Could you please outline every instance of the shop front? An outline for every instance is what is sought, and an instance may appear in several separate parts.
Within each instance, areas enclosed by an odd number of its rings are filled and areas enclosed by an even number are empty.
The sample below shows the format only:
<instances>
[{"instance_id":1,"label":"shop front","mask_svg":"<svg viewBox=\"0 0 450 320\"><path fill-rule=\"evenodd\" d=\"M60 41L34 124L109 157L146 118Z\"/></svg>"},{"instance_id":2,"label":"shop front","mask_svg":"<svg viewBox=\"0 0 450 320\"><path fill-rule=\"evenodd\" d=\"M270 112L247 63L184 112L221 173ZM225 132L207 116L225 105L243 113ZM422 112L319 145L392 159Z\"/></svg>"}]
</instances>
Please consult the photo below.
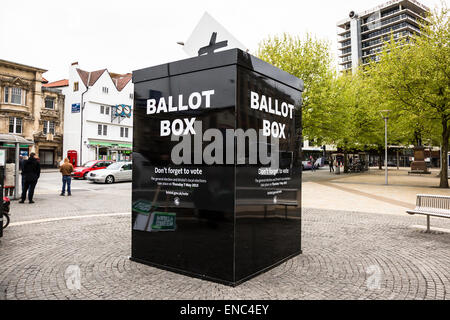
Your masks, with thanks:
<instances>
[{"instance_id":1,"label":"shop front","mask_svg":"<svg viewBox=\"0 0 450 320\"><path fill-rule=\"evenodd\" d=\"M30 147L34 142L26 139L21 136L10 134L0 134L0 149L5 150L1 152L4 154L5 161L4 159L5 174L4 187L8 193L13 195L13 199L18 199L19 191L18 193L20 183L19 164L19 155L28 156Z\"/></svg>"},{"instance_id":2,"label":"shop front","mask_svg":"<svg viewBox=\"0 0 450 320\"><path fill-rule=\"evenodd\" d=\"M93 159L91 160L111 160L119 162L124 161L130 161L132 154L132 144L114 142L96 141L89 141L89 147L92 151L88 154L91 154Z\"/></svg>"}]
</instances>

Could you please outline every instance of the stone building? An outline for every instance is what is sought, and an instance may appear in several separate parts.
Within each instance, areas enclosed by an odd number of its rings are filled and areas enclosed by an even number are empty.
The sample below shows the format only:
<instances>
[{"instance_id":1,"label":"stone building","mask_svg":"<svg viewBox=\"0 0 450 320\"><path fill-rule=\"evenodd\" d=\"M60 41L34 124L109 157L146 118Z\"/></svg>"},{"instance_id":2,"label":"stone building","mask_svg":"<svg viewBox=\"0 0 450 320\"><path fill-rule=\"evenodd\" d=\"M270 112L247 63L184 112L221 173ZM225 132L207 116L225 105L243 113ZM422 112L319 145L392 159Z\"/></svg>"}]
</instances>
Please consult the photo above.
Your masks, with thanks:
<instances>
[{"instance_id":1,"label":"stone building","mask_svg":"<svg viewBox=\"0 0 450 320\"><path fill-rule=\"evenodd\" d=\"M21 146L20 151L22 155L28 155L34 151L39 157L43 167L56 167L62 157L64 97L60 90L42 87L46 80L42 76L47 70L4 60L0 60L0 133L9 133L21 136L35 143L31 146ZM7 149L8 162L13 162L15 152L11 145L5 144L0 146Z\"/></svg>"}]
</instances>

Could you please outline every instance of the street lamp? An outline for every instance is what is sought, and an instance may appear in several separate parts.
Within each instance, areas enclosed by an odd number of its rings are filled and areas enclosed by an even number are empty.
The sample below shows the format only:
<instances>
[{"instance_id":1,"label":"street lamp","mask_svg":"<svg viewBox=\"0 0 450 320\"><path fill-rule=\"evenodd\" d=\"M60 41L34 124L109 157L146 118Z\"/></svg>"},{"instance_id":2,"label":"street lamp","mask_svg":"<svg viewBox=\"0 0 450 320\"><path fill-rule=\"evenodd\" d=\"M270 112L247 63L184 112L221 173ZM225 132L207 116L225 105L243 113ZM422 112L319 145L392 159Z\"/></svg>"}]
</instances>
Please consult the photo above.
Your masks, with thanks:
<instances>
[{"instance_id":1,"label":"street lamp","mask_svg":"<svg viewBox=\"0 0 450 320\"><path fill-rule=\"evenodd\" d=\"M391 110L381 110L380 113L385 122L385 184L388 185L388 168L387 159L388 155L387 142L387 122L389 114L390 111L391 113Z\"/></svg>"}]
</instances>

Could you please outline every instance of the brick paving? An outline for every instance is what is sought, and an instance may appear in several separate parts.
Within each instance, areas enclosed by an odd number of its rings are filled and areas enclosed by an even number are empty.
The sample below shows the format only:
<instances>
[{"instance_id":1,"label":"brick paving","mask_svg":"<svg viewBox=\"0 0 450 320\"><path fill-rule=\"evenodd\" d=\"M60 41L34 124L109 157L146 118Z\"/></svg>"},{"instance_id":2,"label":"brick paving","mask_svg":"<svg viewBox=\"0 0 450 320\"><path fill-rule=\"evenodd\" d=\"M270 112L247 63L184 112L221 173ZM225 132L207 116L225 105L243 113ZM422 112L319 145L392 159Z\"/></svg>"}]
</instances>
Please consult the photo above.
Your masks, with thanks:
<instances>
[{"instance_id":1,"label":"brick paving","mask_svg":"<svg viewBox=\"0 0 450 320\"><path fill-rule=\"evenodd\" d=\"M0 242L0 299L450 299L450 233L427 234L409 226L413 224L423 224L423 218L405 217L354 212L304 209L304 254L303 254L235 288L225 286L164 271L130 261L130 216L83 218L75 220L32 224L12 227ZM81 286L80 290L70 289L66 283L66 269L73 264L80 268ZM440 221L439 226L450 228L450 223Z\"/></svg>"},{"instance_id":2,"label":"brick paving","mask_svg":"<svg viewBox=\"0 0 450 320\"><path fill-rule=\"evenodd\" d=\"M413 225L425 225L425 217L344 210L303 208L303 253L275 268L234 288L161 270L129 261L131 236L130 215L104 216L100 213L125 212L130 198L126 196L129 184L101 187L80 184L80 188L73 198L64 198L45 192L37 193L36 206L13 203L14 222L29 222L24 225L16 224L5 230L4 237L0 239L0 299L450 299L450 232L425 233ZM67 281L74 266L80 270L80 289L75 288ZM450 231L450 219L432 219L432 226ZM75 219L44 222L38 222L41 218L69 217ZM86 216L98 211L101 216ZM78 206L73 209L72 202Z\"/></svg>"}]
</instances>

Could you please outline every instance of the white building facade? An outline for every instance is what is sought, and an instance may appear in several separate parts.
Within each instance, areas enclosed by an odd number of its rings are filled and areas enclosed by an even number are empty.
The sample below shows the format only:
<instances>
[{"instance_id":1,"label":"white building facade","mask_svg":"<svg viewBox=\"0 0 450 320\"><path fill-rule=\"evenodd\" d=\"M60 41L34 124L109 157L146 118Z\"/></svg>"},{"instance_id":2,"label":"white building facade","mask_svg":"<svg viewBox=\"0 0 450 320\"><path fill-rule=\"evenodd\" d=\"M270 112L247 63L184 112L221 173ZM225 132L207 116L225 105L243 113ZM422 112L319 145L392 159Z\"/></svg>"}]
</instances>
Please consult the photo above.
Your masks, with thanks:
<instances>
[{"instance_id":1,"label":"white building facade","mask_svg":"<svg viewBox=\"0 0 450 320\"><path fill-rule=\"evenodd\" d=\"M351 11L348 18L342 20L337 23L338 31L338 54L340 71L344 71L351 70L356 71L359 65L366 65L373 61L379 61L379 54L383 48L384 42L389 40L392 32L393 39L408 38L415 34L421 34L421 26L427 21L426 16L431 10L415 0L392 0L378 6L375 8L358 13Z\"/></svg>"},{"instance_id":2,"label":"white building facade","mask_svg":"<svg viewBox=\"0 0 450 320\"><path fill-rule=\"evenodd\" d=\"M133 132L133 96L134 88L131 79L131 73L123 74L114 74L105 69L90 72L80 69L77 63L73 63L70 68L68 81L61 88L65 96L64 127L63 156L70 158L71 162L80 165L91 160L103 160L126 161L131 159Z\"/></svg>"}]
</instances>

